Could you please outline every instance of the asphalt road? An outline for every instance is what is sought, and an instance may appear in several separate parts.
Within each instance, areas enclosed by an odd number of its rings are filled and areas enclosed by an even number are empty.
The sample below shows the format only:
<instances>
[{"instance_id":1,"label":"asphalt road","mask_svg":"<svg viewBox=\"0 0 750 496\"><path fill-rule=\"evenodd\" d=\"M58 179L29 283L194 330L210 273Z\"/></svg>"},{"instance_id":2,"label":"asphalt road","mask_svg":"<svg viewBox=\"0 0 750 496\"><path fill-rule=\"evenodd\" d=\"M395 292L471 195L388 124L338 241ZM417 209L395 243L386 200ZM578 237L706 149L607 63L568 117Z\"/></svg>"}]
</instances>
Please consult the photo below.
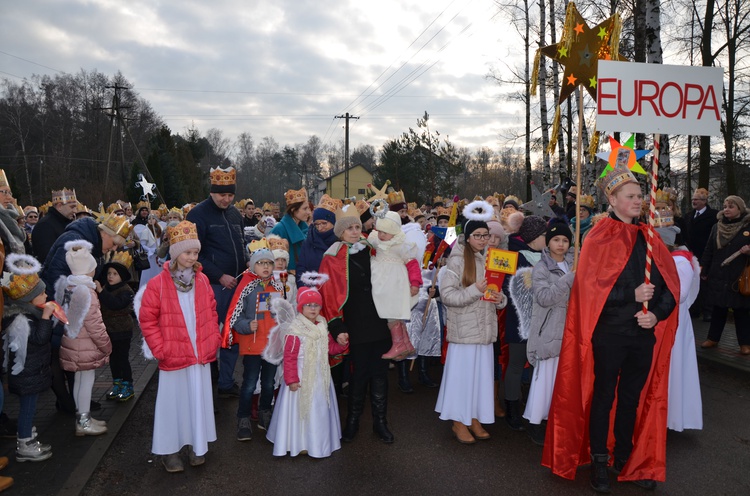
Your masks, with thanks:
<instances>
[{"instance_id":1,"label":"asphalt road","mask_svg":"<svg viewBox=\"0 0 750 496\"><path fill-rule=\"evenodd\" d=\"M221 399L216 402L218 441L210 446L206 464L179 474L166 474L159 459L150 453L154 401L158 374L154 378L82 493L86 495L256 494L269 495L308 495L458 494L565 495L595 494L588 485L588 469L580 469L575 481L562 480L540 465L542 448L533 445L526 434L512 431L502 420L486 427L493 439L468 446L459 444L452 436L449 423L440 421L434 410L437 393L414 382L415 392L407 396L396 389L396 371L391 371L389 422L397 441L386 446L372 435L368 404L357 438L327 459L317 460L305 456L276 458L272 456L272 445L254 425L254 439L246 444L235 440L237 399ZM653 495L750 495L750 377L723 370L701 367L701 385L704 407L704 431L669 432L667 448L667 481L659 485ZM644 490L630 484L618 484L613 480L613 495L644 495ZM338 403L342 412L346 411L345 400Z\"/></svg>"}]
</instances>

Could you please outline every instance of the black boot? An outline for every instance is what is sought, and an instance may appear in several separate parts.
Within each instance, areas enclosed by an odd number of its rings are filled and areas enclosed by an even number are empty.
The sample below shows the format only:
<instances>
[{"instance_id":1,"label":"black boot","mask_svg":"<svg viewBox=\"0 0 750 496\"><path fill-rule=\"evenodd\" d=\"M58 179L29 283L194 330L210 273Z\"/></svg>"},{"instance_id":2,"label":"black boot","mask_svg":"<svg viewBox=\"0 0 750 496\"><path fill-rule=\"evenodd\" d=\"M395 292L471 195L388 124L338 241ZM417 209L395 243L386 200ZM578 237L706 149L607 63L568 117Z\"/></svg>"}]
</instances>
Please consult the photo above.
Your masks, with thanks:
<instances>
[{"instance_id":1,"label":"black boot","mask_svg":"<svg viewBox=\"0 0 750 496\"><path fill-rule=\"evenodd\" d=\"M649 490L654 490L656 487L656 481L651 479L642 479L638 480L629 481L634 484L644 489ZM626 459L618 459L616 458L610 470L615 474L619 475L624 467L627 461Z\"/></svg>"},{"instance_id":2,"label":"black boot","mask_svg":"<svg viewBox=\"0 0 750 496\"><path fill-rule=\"evenodd\" d=\"M367 383L360 384L356 383L351 383L348 388L349 394L347 402L347 417L342 434L342 441L347 442L351 442L358 432L360 419L363 409Z\"/></svg>"},{"instance_id":3,"label":"black boot","mask_svg":"<svg viewBox=\"0 0 750 496\"><path fill-rule=\"evenodd\" d=\"M528 426L527 431L533 443L539 446L544 446L545 436L545 427L541 424L537 424L529 423Z\"/></svg>"},{"instance_id":4,"label":"black boot","mask_svg":"<svg viewBox=\"0 0 750 496\"><path fill-rule=\"evenodd\" d=\"M603 493L610 493L611 491L608 474L608 460L609 458L607 454L592 454L591 457L592 461L591 470L591 486L596 492Z\"/></svg>"},{"instance_id":5,"label":"black boot","mask_svg":"<svg viewBox=\"0 0 750 496\"><path fill-rule=\"evenodd\" d=\"M394 442L394 436L388 429L386 417L387 411L387 375L378 375L371 378L371 402L373 418L373 432L385 443L389 444Z\"/></svg>"},{"instance_id":6,"label":"black boot","mask_svg":"<svg viewBox=\"0 0 750 496\"><path fill-rule=\"evenodd\" d=\"M520 409L520 404L519 400L510 401L505 399L506 411L505 421L514 431L524 431L525 429L523 421L521 416Z\"/></svg>"},{"instance_id":7,"label":"black boot","mask_svg":"<svg viewBox=\"0 0 750 496\"><path fill-rule=\"evenodd\" d=\"M399 377L398 382L398 386L401 391L408 394L413 393L414 391L409 379L409 370L410 360L403 360L395 363L397 368Z\"/></svg>"},{"instance_id":8,"label":"black boot","mask_svg":"<svg viewBox=\"0 0 750 496\"><path fill-rule=\"evenodd\" d=\"M419 382L429 388L437 388L439 385L430 378L428 374L428 357L419 355L417 361L419 372Z\"/></svg>"}]
</instances>

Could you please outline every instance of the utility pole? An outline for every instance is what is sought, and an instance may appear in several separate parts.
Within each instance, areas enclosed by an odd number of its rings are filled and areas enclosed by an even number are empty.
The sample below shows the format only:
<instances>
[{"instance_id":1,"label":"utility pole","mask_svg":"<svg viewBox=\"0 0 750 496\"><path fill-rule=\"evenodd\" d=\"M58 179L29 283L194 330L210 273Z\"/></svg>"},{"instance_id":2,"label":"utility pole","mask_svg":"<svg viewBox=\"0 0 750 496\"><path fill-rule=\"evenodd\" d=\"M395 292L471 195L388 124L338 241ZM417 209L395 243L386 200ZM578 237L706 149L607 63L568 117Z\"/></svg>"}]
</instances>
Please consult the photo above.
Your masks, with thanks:
<instances>
[{"instance_id":1,"label":"utility pole","mask_svg":"<svg viewBox=\"0 0 750 496\"><path fill-rule=\"evenodd\" d=\"M350 166L349 159L349 119L359 119L359 117L351 116L348 112L343 115L339 116L335 116L335 118L341 118L345 119L345 155L344 190L344 197L349 199L349 170Z\"/></svg>"}]
</instances>

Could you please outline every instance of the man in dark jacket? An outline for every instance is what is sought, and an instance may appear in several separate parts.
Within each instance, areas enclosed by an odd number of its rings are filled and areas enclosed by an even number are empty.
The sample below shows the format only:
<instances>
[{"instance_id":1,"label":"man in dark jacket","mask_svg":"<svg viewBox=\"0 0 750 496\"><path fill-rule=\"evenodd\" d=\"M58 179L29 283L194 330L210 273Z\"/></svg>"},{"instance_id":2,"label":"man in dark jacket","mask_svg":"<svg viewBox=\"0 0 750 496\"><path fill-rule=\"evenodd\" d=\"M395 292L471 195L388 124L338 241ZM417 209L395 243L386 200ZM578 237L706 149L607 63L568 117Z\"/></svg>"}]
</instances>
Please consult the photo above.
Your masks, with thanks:
<instances>
[{"instance_id":1,"label":"man in dark jacket","mask_svg":"<svg viewBox=\"0 0 750 496\"><path fill-rule=\"evenodd\" d=\"M710 234L713 227L718 221L718 211L707 205L708 197L708 191L704 188L699 188L693 193L692 202L693 210L687 213L684 218L686 230L684 240L692 253L696 256L698 260L702 260L703 255ZM705 286L705 281L701 280L700 291L698 296L690 309L691 315L696 318L702 311L704 321L710 321L712 308L706 301Z\"/></svg>"},{"instance_id":2,"label":"man in dark jacket","mask_svg":"<svg viewBox=\"0 0 750 496\"><path fill-rule=\"evenodd\" d=\"M242 215L233 205L236 185L236 170L230 167L226 169L217 168L210 171L211 184L210 197L191 209L187 216L187 220L196 224L201 247L199 261L202 265L204 274L208 277L214 291L216 301L219 324L223 325L237 282L237 278L246 268L246 251L244 245ZM239 397L239 386L235 383L233 375L238 355L238 346L234 345L230 348L221 350L219 361L219 371L218 388L219 396L226 397L230 396Z\"/></svg>"},{"instance_id":3,"label":"man in dark jacket","mask_svg":"<svg viewBox=\"0 0 750 496\"><path fill-rule=\"evenodd\" d=\"M75 190L70 190L64 188L52 192L52 205L42 219L38 221L31 234L31 238L34 254L38 261L43 264L46 260L48 254L54 243L57 239L64 231L67 226L75 219L77 208L77 200Z\"/></svg>"}]
</instances>

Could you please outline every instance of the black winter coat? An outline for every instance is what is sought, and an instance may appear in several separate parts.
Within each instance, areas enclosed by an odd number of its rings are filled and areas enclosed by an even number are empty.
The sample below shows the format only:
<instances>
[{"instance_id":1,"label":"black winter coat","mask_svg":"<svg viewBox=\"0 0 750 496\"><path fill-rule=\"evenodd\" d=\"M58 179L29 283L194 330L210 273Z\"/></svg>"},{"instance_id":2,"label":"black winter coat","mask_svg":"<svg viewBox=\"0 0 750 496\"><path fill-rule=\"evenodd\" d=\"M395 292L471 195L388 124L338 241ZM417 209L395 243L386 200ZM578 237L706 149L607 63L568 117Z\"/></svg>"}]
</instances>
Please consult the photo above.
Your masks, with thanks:
<instances>
[{"instance_id":1,"label":"black winter coat","mask_svg":"<svg viewBox=\"0 0 750 496\"><path fill-rule=\"evenodd\" d=\"M750 243L750 213L743 218L739 218L736 222L742 222L744 225L728 244L722 248L718 248L716 243L718 224L713 226L701 260L702 276L707 277L706 283L708 303L712 305L727 308L750 308L750 297L743 296L738 292L737 281L748 259L746 255L740 255L725 267L721 267L721 263L743 246ZM726 222L722 216L721 222Z\"/></svg>"},{"instance_id":2,"label":"black winter coat","mask_svg":"<svg viewBox=\"0 0 750 496\"><path fill-rule=\"evenodd\" d=\"M122 282L114 286L105 285L100 293L98 294L101 307L102 318L109 336L111 340L124 340L132 338L134 326L133 315L133 304L134 292L126 282Z\"/></svg>"},{"instance_id":3,"label":"black winter coat","mask_svg":"<svg viewBox=\"0 0 750 496\"><path fill-rule=\"evenodd\" d=\"M702 214L695 218L695 210L692 210L684 216L685 232L683 239L685 243L698 260L702 260L704 251L713 227L717 224L718 211L708 207Z\"/></svg>"},{"instance_id":4,"label":"black winter coat","mask_svg":"<svg viewBox=\"0 0 750 496\"><path fill-rule=\"evenodd\" d=\"M10 312L3 320L3 329L7 329L16 319L27 319L29 324L29 334L24 368L17 376L11 373L15 358L15 353L10 350L7 379L9 391L20 396L44 392L51 386L51 370L50 366L52 327L52 321L39 318L30 315Z\"/></svg>"},{"instance_id":5,"label":"black winter coat","mask_svg":"<svg viewBox=\"0 0 750 496\"><path fill-rule=\"evenodd\" d=\"M239 211L231 205L226 209L219 208L210 196L205 200L190 210L187 216L187 220L196 224L199 239L201 243L201 248L198 261L202 264L204 274L208 277L211 284L218 284L222 275L226 274L236 277L246 269L245 247L243 229L243 220Z\"/></svg>"},{"instance_id":6,"label":"black winter coat","mask_svg":"<svg viewBox=\"0 0 750 496\"><path fill-rule=\"evenodd\" d=\"M46 214L40 219L34 228L31 235L31 239L34 255L41 264L45 263L47 256L58 237L63 234L66 228L72 221L61 214L53 207L50 207Z\"/></svg>"}]
</instances>

